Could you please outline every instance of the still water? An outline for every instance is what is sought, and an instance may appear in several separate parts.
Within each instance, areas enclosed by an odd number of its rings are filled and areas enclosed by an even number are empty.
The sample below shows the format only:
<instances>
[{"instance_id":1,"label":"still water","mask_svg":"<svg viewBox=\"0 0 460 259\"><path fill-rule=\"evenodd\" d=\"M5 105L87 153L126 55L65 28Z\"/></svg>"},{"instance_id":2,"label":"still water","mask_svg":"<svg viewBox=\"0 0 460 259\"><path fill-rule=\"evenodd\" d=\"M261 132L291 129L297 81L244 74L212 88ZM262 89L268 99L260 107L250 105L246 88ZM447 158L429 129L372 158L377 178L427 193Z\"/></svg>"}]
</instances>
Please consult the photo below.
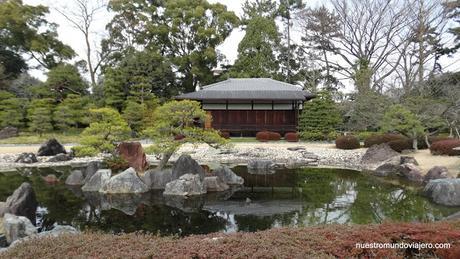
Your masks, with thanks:
<instances>
[{"instance_id":1,"label":"still water","mask_svg":"<svg viewBox=\"0 0 460 259\"><path fill-rule=\"evenodd\" d=\"M84 193L78 188L71 188L63 184L71 168L27 169L15 172L0 172L0 201L4 201L21 183L27 181L31 183L36 193L39 203L37 223L43 230L51 229L54 224L71 225L81 230L95 230L114 233L142 231L164 235L174 234L179 236L217 232L253 231L285 226L307 226L332 223L351 224L379 223L385 221L420 221L424 222L438 220L455 212L459 209L436 205L420 195L418 187L393 179L384 179L366 175L355 171L317 168L303 169L278 170L270 174L250 174L245 167L234 167L234 171L245 179L244 187L224 193L217 193L191 199L169 198L162 196L161 192L152 192L141 195L104 195L97 193ZM55 174L60 180L59 184L47 184L42 178L49 174Z\"/></svg>"}]
</instances>

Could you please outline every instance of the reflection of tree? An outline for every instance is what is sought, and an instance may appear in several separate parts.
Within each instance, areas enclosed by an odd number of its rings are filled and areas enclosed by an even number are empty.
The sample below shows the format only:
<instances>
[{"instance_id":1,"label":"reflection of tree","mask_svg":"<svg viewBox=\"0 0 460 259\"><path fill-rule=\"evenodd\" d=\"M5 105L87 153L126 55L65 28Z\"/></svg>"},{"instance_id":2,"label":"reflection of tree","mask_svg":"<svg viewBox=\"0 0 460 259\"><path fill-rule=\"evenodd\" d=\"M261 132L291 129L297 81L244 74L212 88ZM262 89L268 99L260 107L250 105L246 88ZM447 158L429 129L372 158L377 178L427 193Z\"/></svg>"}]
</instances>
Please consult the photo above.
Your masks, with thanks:
<instances>
[{"instance_id":1,"label":"reflection of tree","mask_svg":"<svg viewBox=\"0 0 460 259\"><path fill-rule=\"evenodd\" d=\"M186 213L178 209L171 208L163 205L145 206L141 205L142 213L137 213L132 216L127 215L120 211L115 209L105 210L100 213L100 220L96 221L85 221L80 223L89 229L100 230L114 233L142 231L153 233L158 233L162 235L172 235L176 234L183 235L211 233L225 230L227 221L213 213L202 211L198 213Z\"/></svg>"}]
</instances>

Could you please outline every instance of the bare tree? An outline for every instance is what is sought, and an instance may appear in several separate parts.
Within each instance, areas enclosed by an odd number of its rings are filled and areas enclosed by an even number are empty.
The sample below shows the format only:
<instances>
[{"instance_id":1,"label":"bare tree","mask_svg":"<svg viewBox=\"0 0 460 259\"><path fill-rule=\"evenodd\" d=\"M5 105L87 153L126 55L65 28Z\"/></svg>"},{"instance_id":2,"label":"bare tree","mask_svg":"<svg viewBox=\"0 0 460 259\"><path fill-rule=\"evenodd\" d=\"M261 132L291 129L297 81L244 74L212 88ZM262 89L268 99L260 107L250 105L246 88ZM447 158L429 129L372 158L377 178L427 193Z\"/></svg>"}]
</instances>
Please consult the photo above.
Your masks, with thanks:
<instances>
[{"instance_id":1,"label":"bare tree","mask_svg":"<svg viewBox=\"0 0 460 259\"><path fill-rule=\"evenodd\" d=\"M72 26L82 33L85 39L86 55L86 64L93 89L97 83L97 75L108 53L103 53L91 42L94 40L95 34L91 29L95 20L107 6L107 0L72 0L72 8L56 9Z\"/></svg>"},{"instance_id":2,"label":"bare tree","mask_svg":"<svg viewBox=\"0 0 460 259\"><path fill-rule=\"evenodd\" d=\"M402 58L398 50L408 44L407 38L409 37L408 24L411 24L406 6L399 1L395 0L331 0L335 17L336 17L339 28L339 37L333 37L329 39L328 44L330 43L328 52L329 56L323 54L323 62L327 62L330 68L335 70L344 77L353 80L358 91L363 92L371 90L382 92L384 82L396 69L398 64ZM327 61L325 57L329 57Z\"/></svg>"},{"instance_id":3,"label":"bare tree","mask_svg":"<svg viewBox=\"0 0 460 259\"><path fill-rule=\"evenodd\" d=\"M448 18L446 13L443 8L443 0L408 0L406 5L410 10L411 19L414 23L409 27L410 35L406 48L401 48L399 52L402 58L395 73L402 86L404 94L408 95L415 85L421 83L436 72L440 71L441 67L439 63L439 59L443 53L444 46L447 40L444 33L447 32L447 26Z\"/></svg>"}]
</instances>

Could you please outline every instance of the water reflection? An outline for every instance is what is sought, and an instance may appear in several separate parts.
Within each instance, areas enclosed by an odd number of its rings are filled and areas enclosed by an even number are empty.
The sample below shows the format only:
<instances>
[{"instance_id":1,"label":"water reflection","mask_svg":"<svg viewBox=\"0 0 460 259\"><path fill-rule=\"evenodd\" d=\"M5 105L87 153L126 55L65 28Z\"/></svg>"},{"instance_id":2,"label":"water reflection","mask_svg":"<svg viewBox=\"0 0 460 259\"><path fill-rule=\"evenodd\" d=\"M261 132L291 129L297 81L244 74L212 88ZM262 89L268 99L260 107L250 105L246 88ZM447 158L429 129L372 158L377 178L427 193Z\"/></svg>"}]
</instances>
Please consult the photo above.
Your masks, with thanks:
<instances>
[{"instance_id":1,"label":"water reflection","mask_svg":"<svg viewBox=\"0 0 460 259\"><path fill-rule=\"evenodd\" d=\"M279 170L270 174L255 174L248 172L245 167L238 167L233 170L245 179L245 187L224 193L212 194L190 199L163 197L160 191L139 195L108 195L97 193L85 193L79 188L65 186L63 182L70 168L47 169L0 173L0 200L4 200L24 181L31 182L36 192L39 203L38 220L43 229L50 229L54 223L69 224L81 229L100 230L113 233L143 231L167 235L171 234L184 235L216 232L253 231L284 226L303 226L336 223L355 223L360 224L381 222L385 220L398 221L431 221L439 219L456 212L459 208L449 208L435 205L419 195L416 189L405 183L396 183L347 170L317 169ZM49 174L54 174L60 180L59 184L49 185L42 178Z\"/></svg>"}]
</instances>

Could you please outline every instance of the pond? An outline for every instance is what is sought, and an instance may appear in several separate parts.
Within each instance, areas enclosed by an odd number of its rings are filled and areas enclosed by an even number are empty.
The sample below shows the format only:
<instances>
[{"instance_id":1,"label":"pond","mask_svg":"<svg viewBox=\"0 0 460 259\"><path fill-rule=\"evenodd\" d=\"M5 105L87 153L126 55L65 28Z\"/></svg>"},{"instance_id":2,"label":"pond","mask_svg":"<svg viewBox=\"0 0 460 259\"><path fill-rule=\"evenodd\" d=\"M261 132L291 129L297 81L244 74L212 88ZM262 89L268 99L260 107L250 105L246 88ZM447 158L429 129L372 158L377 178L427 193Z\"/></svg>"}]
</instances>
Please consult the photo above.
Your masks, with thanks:
<instances>
[{"instance_id":1,"label":"pond","mask_svg":"<svg viewBox=\"0 0 460 259\"><path fill-rule=\"evenodd\" d=\"M15 172L0 172L0 201L4 201L23 181L31 182L39 202L37 217L37 225L43 230L51 229L55 223L62 225L71 225L81 230L98 230L111 233L142 231L164 235L174 234L179 236L217 232L254 231L286 226L307 226L332 223L349 224L379 223L385 221L420 221L424 222L438 220L459 210L434 204L419 194L419 189L396 179L386 179L370 176L356 171L312 168L278 170L271 174L250 174L245 167L234 167L234 171L245 179L245 186L225 193L211 194L193 199L167 198L162 196L161 192L152 192L141 195L102 195L98 193L82 193L80 188L71 188L62 184L71 168L25 169ZM53 174L62 180L57 184L47 184L42 178L49 174Z\"/></svg>"}]
</instances>

